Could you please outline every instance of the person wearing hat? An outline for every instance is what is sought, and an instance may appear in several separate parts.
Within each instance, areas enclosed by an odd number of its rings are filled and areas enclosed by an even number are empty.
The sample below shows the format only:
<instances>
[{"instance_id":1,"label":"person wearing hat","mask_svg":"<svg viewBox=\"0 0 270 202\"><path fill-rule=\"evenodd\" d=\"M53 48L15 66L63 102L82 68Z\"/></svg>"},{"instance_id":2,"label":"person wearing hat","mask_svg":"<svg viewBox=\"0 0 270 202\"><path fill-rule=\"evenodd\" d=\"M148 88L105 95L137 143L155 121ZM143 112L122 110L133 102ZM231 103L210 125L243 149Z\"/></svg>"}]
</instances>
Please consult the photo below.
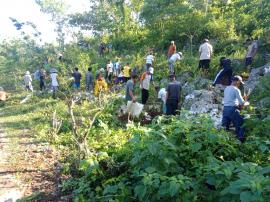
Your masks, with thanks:
<instances>
[{"instance_id":1,"label":"person wearing hat","mask_svg":"<svg viewBox=\"0 0 270 202\"><path fill-rule=\"evenodd\" d=\"M169 47L167 57L168 55L168 59L170 59L171 56L176 53L176 46L174 41L171 41L171 45Z\"/></svg>"},{"instance_id":2,"label":"person wearing hat","mask_svg":"<svg viewBox=\"0 0 270 202\"><path fill-rule=\"evenodd\" d=\"M171 82L168 85L166 91L167 91L166 98L166 115L176 115L176 111L178 110L178 104L180 100L181 91L181 87L180 82L177 81L176 78L175 74L171 74L170 77Z\"/></svg>"},{"instance_id":3,"label":"person wearing hat","mask_svg":"<svg viewBox=\"0 0 270 202\"><path fill-rule=\"evenodd\" d=\"M174 74L175 73L174 70L174 66L176 61L178 60L182 60L182 54L183 53L179 52L174 54L170 57L169 62L169 70L170 74Z\"/></svg>"},{"instance_id":4,"label":"person wearing hat","mask_svg":"<svg viewBox=\"0 0 270 202\"><path fill-rule=\"evenodd\" d=\"M244 106L246 97L243 98L239 89L240 86L244 83L241 76L233 76L231 85L226 87L224 91L224 95L223 104L224 105L222 121L222 126L226 128L228 131L231 121L236 129L237 138L242 142L244 141L244 140L243 118L240 113L240 109Z\"/></svg>"},{"instance_id":5,"label":"person wearing hat","mask_svg":"<svg viewBox=\"0 0 270 202\"><path fill-rule=\"evenodd\" d=\"M33 92L32 82L32 78L29 71L26 71L24 78L25 87L28 92L28 90L32 92Z\"/></svg>"},{"instance_id":6,"label":"person wearing hat","mask_svg":"<svg viewBox=\"0 0 270 202\"><path fill-rule=\"evenodd\" d=\"M153 68L149 68L147 71L142 74L140 79L141 95L141 100L142 104L144 104L145 105L149 97L149 92L151 80L153 73Z\"/></svg>"},{"instance_id":7,"label":"person wearing hat","mask_svg":"<svg viewBox=\"0 0 270 202\"><path fill-rule=\"evenodd\" d=\"M204 43L200 45L199 50L199 68L203 69L204 73L207 73L210 67L211 55L212 57L213 52L213 48L211 44L210 44L208 39L204 39L203 42Z\"/></svg>"}]
</instances>

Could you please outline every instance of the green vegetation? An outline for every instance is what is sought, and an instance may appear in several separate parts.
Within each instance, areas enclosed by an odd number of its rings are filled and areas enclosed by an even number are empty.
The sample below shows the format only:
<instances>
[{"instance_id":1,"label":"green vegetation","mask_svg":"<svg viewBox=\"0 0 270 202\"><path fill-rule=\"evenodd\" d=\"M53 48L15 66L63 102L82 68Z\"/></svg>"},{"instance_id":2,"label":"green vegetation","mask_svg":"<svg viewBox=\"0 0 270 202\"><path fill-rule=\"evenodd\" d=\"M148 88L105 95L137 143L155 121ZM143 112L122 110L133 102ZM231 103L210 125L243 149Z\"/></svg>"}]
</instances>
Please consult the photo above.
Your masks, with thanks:
<instances>
[{"instance_id":1,"label":"green vegetation","mask_svg":"<svg viewBox=\"0 0 270 202\"><path fill-rule=\"evenodd\" d=\"M176 72L180 75L184 72L193 72L190 81L199 76L197 50L202 39L209 36L215 51L211 64L210 79L217 73L220 56L227 56L233 59L234 72L242 73L244 69L242 63L246 48L243 44L248 37L258 37L260 41L260 48L254 62L255 67L267 63L270 38L269 32L270 6L267 0L200 1L196 0L170 0L92 1L88 12L66 16L65 7L60 1L50 0L43 1L37 0L43 11L50 14L58 26L58 45L49 44L39 45L35 40L35 36L25 36L21 39L1 42L0 51L0 86L11 93L11 97L1 108L1 120L5 129L11 134L17 134L23 129L30 129L37 139L48 142L63 152L62 165L62 173L67 179L60 185L64 195L72 194L76 202L91 201L208 201L267 201L270 197L270 162L269 80L268 76L261 80L251 98L252 105L256 105L262 100L266 100L261 106L251 107L244 112L253 115L245 122L247 141L243 144L237 141L233 133L215 129L209 117L205 116L192 117L183 110L179 116L171 117L158 116L149 124L140 124L138 120L133 123L127 123L118 117L117 111L125 101L117 94L112 93L99 99L93 98L89 100L82 96L78 101L74 101L79 95L71 91L69 78L72 70L77 65L83 74L89 66L93 66L93 72L106 64L107 59L121 58L122 63L130 62L132 67L138 66L140 72L143 67L148 50L152 49L155 54L155 79L157 83L168 75L166 52L171 39L176 41L177 49L184 52L184 59L176 65ZM49 60L49 67L58 68L60 76L60 91L56 100L52 99L50 93L34 93L29 101L24 104L18 103L28 94L23 92L22 77L26 70L33 72L42 67L44 60ZM93 36L85 37L81 32L74 36L73 42L64 43L63 32L65 27L78 27L84 30L92 30ZM99 57L97 52L100 42L113 44L113 52L106 52L104 57ZM30 201L41 195L37 194L24 199ZM58 59L57 53L63 53L63 60ZM34 80L34 88L38 90L38 82ZM152 95L151 101L155 101Z\"/></svg>"}]
</instances>

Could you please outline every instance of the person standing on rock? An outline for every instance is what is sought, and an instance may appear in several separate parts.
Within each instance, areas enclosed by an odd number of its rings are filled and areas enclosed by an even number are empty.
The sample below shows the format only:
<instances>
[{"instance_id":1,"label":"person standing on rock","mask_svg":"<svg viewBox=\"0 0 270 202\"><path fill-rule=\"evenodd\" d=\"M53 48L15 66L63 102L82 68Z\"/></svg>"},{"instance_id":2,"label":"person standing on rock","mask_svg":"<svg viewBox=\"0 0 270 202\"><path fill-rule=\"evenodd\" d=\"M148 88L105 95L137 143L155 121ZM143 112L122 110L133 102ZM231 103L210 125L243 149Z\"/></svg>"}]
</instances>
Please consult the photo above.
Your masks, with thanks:
<instances>
[{"instance_id":1,"label":"person standing on rock","mask_svg":"<svg viewBox=\"0 0 270 202\"><path fill-rule=\"evenodd\" d=\"M169 62L169 70L170 74L174 74L175 73L174 68L174 66L177 60L182 60L182 56L183 57L181 52L180 52L173 54L170 58L168 62Z\"/></svg>"},{"instance_id":2,"label":"person standing on rock","mask_svg":"<svg viewBox=\"0 0 270 202\"><path fill-rule=\"evenodd\" d=\"M143 105L145 105L149 97L149 91L150 87L151 79L153 72L153 68L150 67L147 71L143 73L140 79L141 95L141 101Z\"/></svg>"},{"instance_id":3,"label":"person standing on rock","mask_svg":"<svg viewBox=\"0 0 270 202\"><path fill-rule=\"evenodd\" d=\"M258 49L258 44L257 40L249 39L247 39L246 42L248 46L248 50L245 58L245 67L248 69L250 69L251 65L256 54Z\"/></svg>"},{"instance_id":4,"label":"person standing on rock","mask_svg":"<svg viewBox=\"0 0 270 202\"><path fill-rule=\"evenodd\" d=\"M176 77L175 74L171 74L170 77L171 82L168 85L166 91L167 91L166 98L166 114L169 115L176 115L176 111L178 110L178 106L180 99L181 87L180 82L176 81Z\"/></svg>"},{"instance_id":5,"label":"person standing on rock","mask_svg":"<svg viewBox=\"0 0 270 202\"><path fill-rule=\"evenodd\" d=\"M137 75L132 75L130 80L128 80L128 82L126 84L126 95L125 97L126 101L130 101L134 102L136 101L134 93L135 89L136 79L137 79Z\"/></svg>"},{"instance_id":6,"label":"person standing on rock","mask_svg":"<svg viewBox=\"0 0 270 202\"><path fill-rule=\"evenodd\" d=\"M224 98L223 102L224 106L223 113L222 122L222 126L227 130L229 130L230 123L232 122L236 130L237 137L242 143L244 140L244 133L243 122L243 118L240 113L241 108L244 106L246 97L243 98L239 89L239 88L244 82L242 81L242 77L238 76L234 76L232 80L232 84L229 86L225 88L224 94Z\"/></svg>"},{"instance_id":7,"label":"person standing on rock","mask_svg":"<svg viewBox=\"0 0 270 202\"><path fill-rule=\"evenodd\" d=\"M224 86L229 86L231 83L232 75L231 60L227 58L223 57L220 60L220 67L222 68L216 76L214 82L213 81L213 86L220 84Z\"/></svg>"},{"instance_id":8,"label":"person standing on rock","mask_svg":"<svg viewBox=\"0 0 270 202\"><path fill-rule=\"evenodd\" d=\"M24 78L25 87L28 92L28 90L32 92L33 92L32 79L32 78L29 71L26 71Z\"/></svg>"},{"instance_id":9,"label":"person standing on rock","mask_svg":"<svg viewBox=\"0 0 270 202\"><path fill-rule=\"evenodd\" d=\"M171 41L171 45L169 47L167 55L167 56L169 60L171 56L176 53L176 46L174 41Z\"/></svg>"},{"instance_id":10,"label":"person standing on rock","mask_svg":"<svg viewBox=\"0 0 270 202\"><path fill-rule=\"evenodd\" d=\"M210 44L208 39L204 39L203 42L204 43L200 45L199 50L199 69L202 69L205 75L206 74L207 74L210 67L211 55L212 57L213 52L213 48L211 44Z\"/></svg>"}]
</instances>

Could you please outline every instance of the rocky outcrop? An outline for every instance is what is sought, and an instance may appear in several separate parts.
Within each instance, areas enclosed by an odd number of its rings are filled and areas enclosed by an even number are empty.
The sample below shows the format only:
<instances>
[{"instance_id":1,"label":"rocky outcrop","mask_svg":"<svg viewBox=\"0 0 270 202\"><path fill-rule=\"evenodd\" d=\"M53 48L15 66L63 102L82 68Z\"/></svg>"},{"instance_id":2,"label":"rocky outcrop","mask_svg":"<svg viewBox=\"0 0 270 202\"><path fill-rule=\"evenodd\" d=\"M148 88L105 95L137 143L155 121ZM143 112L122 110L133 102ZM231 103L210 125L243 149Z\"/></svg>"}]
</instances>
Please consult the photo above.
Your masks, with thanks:
<instances>
[{"instance_id":1,"label":"rocky outcrop","mask_svg":"<svg viewBox=\"0 0 270 202\"><path fill-rule=\"evenodd\" d=\"M214 123L215 127L219 128L221 126L222 112L222 100L223 88L219 86L216 87L208 90L201 89L203 90L195 90L191 93L185 96L184 102L182 107L187 110L192 114L209 114Z\"/></svg>"},{"instance_id":2,"label":"rocky outcrop","mask_svg":"<svg viewBox=\"0 0 270 202\"><path fill-rule=\"evenodd\" d=\"M263 66L258 68L252 69L248 79L249 80L245 81L245 85L244 86L245 90L251 89L250 90L251 92L255 89L258 84L260 80L265 74L269 74L268 70L270 67L270 63L267 64Z\"/></svg>"}]
</instances>

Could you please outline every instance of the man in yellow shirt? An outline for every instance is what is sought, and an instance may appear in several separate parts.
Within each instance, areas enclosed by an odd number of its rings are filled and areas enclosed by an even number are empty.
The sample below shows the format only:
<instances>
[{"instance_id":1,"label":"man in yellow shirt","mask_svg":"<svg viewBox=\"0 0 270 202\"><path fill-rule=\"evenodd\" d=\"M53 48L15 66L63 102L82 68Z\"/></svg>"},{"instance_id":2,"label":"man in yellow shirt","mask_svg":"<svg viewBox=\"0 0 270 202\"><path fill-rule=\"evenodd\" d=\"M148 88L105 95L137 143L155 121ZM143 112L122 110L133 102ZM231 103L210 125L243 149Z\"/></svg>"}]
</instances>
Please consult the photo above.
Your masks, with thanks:
<instances>
[{"instance_id":1,"label":"man in yellow shirt","mask_svg":"<svg viewBox=\"0 0 270 202\"><path fill-rule=\"evenodd\" d=\"M99 96L101 92L107 92L108 90L108 86L102 74L103 73L99 73L97 80L95 81L95 85L94 94L97 98Z\"/></svg>"},{"instance_id":2,"label":"man in yellow shirt","mask_svg":"<svg viewBox=\"0 0 270 202\"><path fill-rule=\"evenodd\" d=\"M127 63L125 67L124 65L123 73L124 73L123 77L124 75L124 82L127 82L130 78L130 72L131 66L130 68L129 63Z\"/></svg>"}]
</instances>

